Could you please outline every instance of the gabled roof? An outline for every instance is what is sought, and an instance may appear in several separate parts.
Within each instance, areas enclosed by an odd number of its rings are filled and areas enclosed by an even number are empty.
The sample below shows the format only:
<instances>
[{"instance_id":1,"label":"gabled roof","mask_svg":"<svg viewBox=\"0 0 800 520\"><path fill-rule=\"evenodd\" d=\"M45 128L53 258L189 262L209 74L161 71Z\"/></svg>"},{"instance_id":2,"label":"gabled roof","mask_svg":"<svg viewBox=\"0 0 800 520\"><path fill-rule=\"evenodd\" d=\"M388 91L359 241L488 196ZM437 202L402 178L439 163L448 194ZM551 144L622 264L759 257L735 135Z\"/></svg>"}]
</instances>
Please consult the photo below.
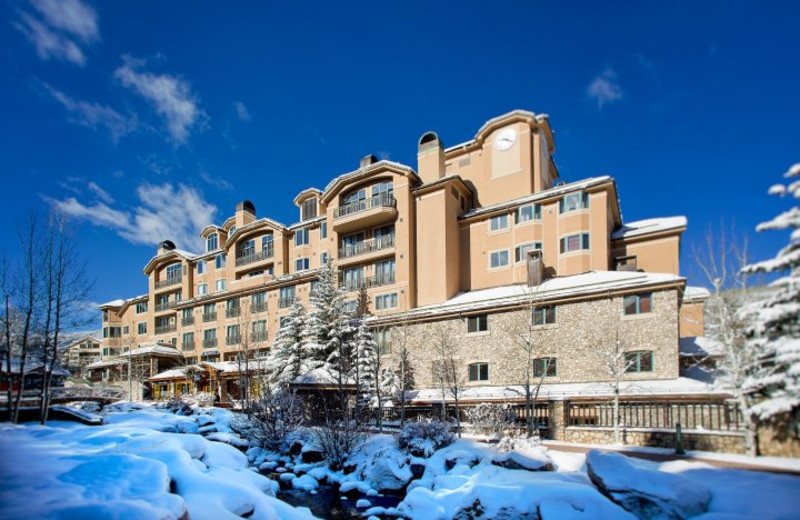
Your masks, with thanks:
<instances>
[{"instance_id":1,"label":"gabled roof","mask_svg":"<svg viewBox=\"0 0 800 520\"><path fill-rule=\"evenodd\" d=\"M685 229L687 225L687 220L685 216L677 216L675 217L653 218L626 223L612 232L611 239L616 240L646 235L668 231L681 231Z\"/></svg>"},{"instance_id":2,"label":"gabled roof","mask_svg":"<svg viewBox=\"0 0 800 520\"><path fill-rule=\"evenodd\" d=\"M311 187L302 191L295 197L293 201L295 205L299 205L301 201L311 196L318 196L322 195L322 191L316 188Z\"/></svg>"},{"instance_id":3,"label":"gabled roof","mask_svg":"<svg viewBox=\"0 0 800 520\"><path fill-rule=\"evenodd\" d=\"M171 258L180 259L191 261L199 256L195 253L180 249L173 249L154 256L150 260L143 269L144 274L148 275L156 265Z\"/></svg>"},{"instance_id":4,"label":"gabled roof","mask_svg":"<svg viewBox=\"0 0 800 520\"><path fill-rule=\"evenodd\" d=\"M369 173L379 170L384 169L412 177L416 180L420 180L415 171L411 167L404 164L386 160L381 160L364 167L341 175L333 179L326 187L322 194L321 198L324 200L331 196L341 185L353 180L357 179L362 176L367 177Z\"/></svg>"},{"instance_id":5,"label":"gabled roof","mask_svg":"<svg viewBox=\"0 0 800 520\"><path fill-rule=\"evenodd\" d=\"M547 134L548 138L548 150L550 154L554 153L554 148L552 132L549 122L549 116L546 114L536 114L531 111L516 109L488 120L484 123L476 133L473 139L449 147L444 150L445 153L455 152L461 149L469 148L483 141L487 134L498 128L506 125L514 121L525 121L530 124L535 123L543 128Z\"/></svg>"},{"instance_id":6,"label":"gabled roof","mask_svg":"<svg viewBox=\"0 0 800 520\"><path fill-rule=\"evenodd\" d=\"M241 235L253 230L266 226L271 227L279 231L286 231L287 227L283 224L270 218L262 217L235 229L233 233L229 234L225 243L225 247L227 247L241 236Z\"/></svg>"}]
</instances>

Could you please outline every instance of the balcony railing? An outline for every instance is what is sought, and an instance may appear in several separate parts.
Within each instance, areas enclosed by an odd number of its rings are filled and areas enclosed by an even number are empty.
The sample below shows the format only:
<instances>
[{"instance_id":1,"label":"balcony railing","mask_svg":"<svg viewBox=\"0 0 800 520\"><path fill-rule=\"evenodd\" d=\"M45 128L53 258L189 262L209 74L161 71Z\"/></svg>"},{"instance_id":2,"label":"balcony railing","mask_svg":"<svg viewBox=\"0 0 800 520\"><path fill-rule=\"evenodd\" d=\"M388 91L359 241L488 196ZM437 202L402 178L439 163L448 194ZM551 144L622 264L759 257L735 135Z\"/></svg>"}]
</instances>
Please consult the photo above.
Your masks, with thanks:
<instances>
[{"instance_id":1,"label":"balcony railing","mask_svg":"<svg viewBox=\"0 0 800 520\"><path fill-rule=\"evenodd\" d=\"M195 349L196 348L196 344L192 341L193 342L182 342L181 346L183 351L191 351Z\"/></svg>"},{"instance_id":2,"label":"balcony railing","mask_svg":"<svg viewBox=\"0 0 800 520\"><path fill-rule=\"evenodd\" d=\"M226 336L226 345L235 345L240 343L240 337L239 335L235 335L233 336Z\"/></svg>"},{"instance_id":3,"label":"balcony railing","mask_svg":"<svg viewBox=\"0 0 800 520\"><path fill-rule=\"evenodd\" d=\"M171 276L163 280L155 281L155 288L156 290L161 288L179 284L182 282L182 276Z\"/></svg>"},{"instance_id":4,"label":"balcony railing","mask_svg":"<svg viewBox=\"0 0 800 520\"><path fill-rule=\"evenodd\" d=\"M267 339L267 332L265 331L260 331L256 332L251 333L251 340L255 342L264 341L268 340Z\"/></svg>"},{"instance_id":5,"label":"balcony railing","mask_svg":"<svg viewBox=\"0 0 800 520\"><path fill-rule=\"evenodd\" d=\"M344 217L371 209L381 207L387 207L396 208L396 199L392 196L383 194L366 199L346 204L337 208L334 213L334 219Z\"/></svg>"},{"instance_id":6,"label":"balcony railing","mask_svg":"<svg viewBox=\"0 0 800 520\"><path fill-rule=\"evenodd\" d=\"M236 267L238 267L246 265L263 260L273 257L274 251L274 245L270 245L261 251L244 254L237 256L236 261Z\"/></svg>"},{"instance_id":7,"label":"balcony railing","mask_svg":"<svg viewBox=\"0 0 800 520\"><path fill-rule=\"evenodd\" d=\"M217 338L205 338L207 339L203 339L202 344L203 348L209 348L216 347L217 345Z\"/></svg>"},{"instance_id":8,"label":"balcony railing","mask_svg":"<svg viewBox=\"0 0 800 520\"><path fill-rule=\"evenodd\" d=\"M346 246L339 249L339 259L347 258L374 251L392 248L395 246L395 235L388 235L375 239L365 240L354 245Z\"/></svg>"},{"instance_id":9,"label":"balcony railing","mask_svg":"<svg viewBox=\"0 0 800 520\"><path fill-rule=\"evenodd\" d=\"M216 321L217 317L217 313L215 312L212 312L208 313L203 313L202 317L203 321L203 322L207 322Z\"/></svg>"},{"instance_id":10,"label":"balcony railing","mask_svg":"<svg viewBox=\"0 0 800 520\"><path fill-rule=\"evenodd\" d=\"M395 272L388 273L383 273L375 276L364 278L359 278L351 280L345 280L340 282L340 287L341 287L348 291L356 291L361 289L393 284L395 281Z\"/></svg>"},{"instance_id":11,"label":"balcony railing","mask_svg":"<svg viewBox=\"0 0 800 520\"><path fill-rule=\"evenodd\" d=\"M233 307L235 308L230 308L226 309L226 317L229 318L235 318L240 316L241 312L240 307Z\"/></svg>"},{"instance_id":12,"label":"balcony railing","mask_svg":"<svg viewBox=\"0 0 800 520\"><path fill-rule=\"evenodd\" d=\"M167 301L169 302L157 303L156 302L155 308L155 312L160 312L172 309L176 306L177 302L173 301Z\"/></svg>"},{"instance_id":13,"label":"balcony railing","mask_svg":"<svg viewBox=\"0 0 800 520\"><path fill-rule=\"evenodd\" d=\"M258 303L253 303L251 306L251 311L254 313L264 312L267 311L267 302L256 302Z\"/></svg>"},{"instance_id":14,"label":"balcony railing","mask_svg":"<svg viewBox=\"0 0 800 520\"><path fill-rule=\"evenodd\" d=\"M158 326L155 327L155 334L163 334L167 333L174 332L178 329L177 328L176 324L172 323L171 324Z\"/></svg>"},{"instance_id":15,"label":"balcony railing","mask_svg":"<svg viewBox=\"0 0 800 520\"><path fill-rule=\"evenodd\" d=\"M190 316L192 317L186 317L182 318L181 323L182 326L190 326L194 324L195 320L194 316Z\"/></svg>"},{"instance_id":16,"label":"balcony railing","mask_svg":"<svg viewBox=\"0 0 800 520\"><path fill-rule=\"evenodd\" d=\"M280 298L278 301L278 307L281 308L285 308L290 307L293 303L295 298L293 297L290 297L286 298Z\"/></svg>"}]
</instances>

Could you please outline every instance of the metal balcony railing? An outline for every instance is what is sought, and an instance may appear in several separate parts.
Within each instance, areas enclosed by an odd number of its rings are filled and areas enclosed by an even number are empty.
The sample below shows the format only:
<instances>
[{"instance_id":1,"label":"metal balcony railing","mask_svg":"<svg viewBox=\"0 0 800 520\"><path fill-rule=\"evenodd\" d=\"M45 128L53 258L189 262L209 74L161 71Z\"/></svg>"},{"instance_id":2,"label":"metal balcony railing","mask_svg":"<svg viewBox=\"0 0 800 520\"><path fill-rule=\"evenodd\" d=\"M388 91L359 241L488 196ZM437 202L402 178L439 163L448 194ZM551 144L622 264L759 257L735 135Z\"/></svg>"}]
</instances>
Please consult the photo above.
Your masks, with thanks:
<instances>
[{"instance_id":1,"label":"metal balcony railing","mask_svg":"<svg viewBox=\"0 0 800 520\"><path fill-rule=\"evenodd\" d=\"M167 301L169 302L157 303L156 302L155 308L155 312L160 312L172 309L176 306L177 302L171 301Z\"/></svg>"},{"instance_id":2,"label":"metal balcony railing","mask_svg":"<svg viewBox=\"0 0 800 520\"><path fill-rule=\"evenodd\" d=\"M396 208L396 200L393 196L383 194L366 199L346 204L337 208L334 213L334 219L345 217L374 208L383 207L387 207Z\"/></svg>"},{"instance_id":3,"label":"metal balcony railing","mask_svg":"<svg viewBox=\"0 0 800 520\"><path fill-rule=\"evenodd\" d=\"M236 261L236 267L238 267L246 265L273 257L274 253L274 245L270 245L261 251L244 254L237 256Z\"/></svg>"},{"instance_id":4,"label":"metal balcony railing","mask_svg":"<svg viewBox=\"0 0 800 520\"><path fill-rule=\"evenodd\" d=\"M212 312L208 313L203 313L202 318L203 316L203 322L205 322L216 321L217 317L217 313L215 312Z\"/></svg>"},{"instance_id":5,"label":"metal balcony railing","mask_svg":"<svg viewBox=\"0 0 800 520\"><path fill-rule=\"evenodd\" d=\"M293 303L295 298L294 297L291 297L287 298L280 298L278 301L278 307L281 308L285 308L290 307Z\"/></svg>"},{"instance_id":6,"label":"metal balcony railing","mask_svg":"<svg viewBox=\"0 0 800 520\"><path fill-rule=\"evenodd\" d=\"M190 316L192 317L186 317L182 318L181 323L182 326L190 326L194 324L195 320L194 316Z\"/></svg>"},{"instance_id":7,"label":"metal balcony railing","mask_svg":"<svg viewBox=\"0 0 800 520\"><path fill-rule=\"evenodd\" d=\"M240 335L235 335L231 336L226 336L226 345L235 345L240 343Z\"/></svg>"},{"instance_id":8,"label":"metal balcony railing","mask_svg":"<svg viewBox=\"0 0 800 520\"><path fill-rule=\"evenodd\" d=\"M393 284L395 281L395 272L388 273L384 273L370 277L364 278L359 278L351 280L345 280L340 282L340 287L341 287L348 291L356 291L361 289Z\"/></svg>"},{"instance_id":9,"label":"metal balcony railing","mask_svg":"<svg viewBox=\"0 0 800 520\"><path fill-rule=\"evenodd\" d=\"M258 302L251 305L251 311L254 313L264 312L267 311L267 302Z\"/></svg>"},{"instance_id":10,"label":"metal balcony railing","mask_svg":"<svg viewBox=\"0 0 800 520\"><path fill-rule=\"evenodd\" d=\"M203 348L209 348L216 347L217 345L217 338L205 338L207 339L203 339L202 344Z\"/></svg>"},{"instance_id":11,"label":"metal balcony railing","mask_svg":"<svg viewBox=\"0 0 800 520\"><path fill-rule=\"evenodd\" d=\"M173 276L171 277L167 277L166 279L157 281L155 283L155 289L159 289L161 288L179 284L182 282L182 276Z\"/></svg>"},{"instance_id":12,"label":"metal balcony railing","mask_svg":"<svg viewBox=\"0 0 800 520\"><path fill-rule=\"evenodd\" d=\"M382 237L363 241L354 245L343 247L339 249L339 258L342 259L374 251L392 248L395 246L395 235L388 235Z\"/></svg>"},{"instance_id":13,"label":"metal balcony railing","mask_svg":"<svg viewBox=\"0 0 800 520\"><path fill-rule=\"evenodd\" d=\"M191 351L195 349L196 348L196 344L192 341L193 342L182 342L181 346L183 351Z\"/></svg>"},{"instance_id":14,"label":"metal balcony railing","mask_svg":"<svg viewBox=\"0 0 800 520\"><path fill-rule=\"evenodd\" d=\"M157 326L155 328L155 334L163 334L167 333L174 332L178 329L177 328L176 324L172 323L172 324Z\"/></svg>"},{"instance_id":15,"label":"metal balcony railing","mask_svg":"<svg viewBox=\"0 0 800 520\"><path fill-rule=\"evenodd\" d=\"M267 339L267 332L265 331L261 331L257 332L253 332L251 335L251 340L255 342L264 341L268 340Z\"/></svg>"},{"instance_id":16,"label":"metal balcony railing","mask_svg":"<svg viewBox=\"0 0 800 520\"><path fill-rule=\"evenodd\" d=\"M235 318L240 316L241 312L240 307L232 307L234 308L230 308L226 309L226 317L229 318Z\"/></svg>"}]
</instances>

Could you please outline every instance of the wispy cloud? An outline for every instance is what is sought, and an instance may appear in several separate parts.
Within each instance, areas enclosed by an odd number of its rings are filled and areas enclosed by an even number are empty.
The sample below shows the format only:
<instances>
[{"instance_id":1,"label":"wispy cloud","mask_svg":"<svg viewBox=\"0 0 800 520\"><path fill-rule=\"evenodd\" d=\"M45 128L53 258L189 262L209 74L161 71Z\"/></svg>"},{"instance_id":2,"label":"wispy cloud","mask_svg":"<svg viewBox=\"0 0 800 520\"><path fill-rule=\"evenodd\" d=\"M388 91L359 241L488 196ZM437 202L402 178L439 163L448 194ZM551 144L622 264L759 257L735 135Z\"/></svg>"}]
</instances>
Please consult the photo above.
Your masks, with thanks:
<instances>
[{"instance_id":1,"label":"wispy cloud","mask_svg":"<svg viewBox=\"0 0 800 520\"><path fill-rule=\"evenodd\" d=\"M173 170L173 166L167 161L159 157L155 154L149 154L142 157L138 157L138 160L149 170L153 173L159 176L164 176L169 174Z\"/></svg>"},{"instance_id":2,"label":"wispy cloud","mask_svg":"<svg viewBox=\"0 0 800 520\"><path fill-rule=\"evenodd\" d=\"M239 101L235 101L234 106L238 119L244 122L248 122L251 121L251 117L247 108L243 102Z\"/></svg>"},{"instance_id":3,"label":"wispy cloud","mask_svg":"<svg viewBox=\"0 0 800 520\"><path fill-rule=\"evenodd\" d=\"M180 77L166 74L156 74L142 70L146 65L146 61L123 55L123 65L114 72L114 77L120 81L122 85L134 91L152 104L157 114L163 119L171 139L178 144L185 144L194 128L204 128L207 124L208 117L203 110L199 108L199 103L188 82Z\"/></svg>"},{"instance_id":4,"label":"wispy cloud","mask_svg":"<svg viewBox=\"0 0 800 520\"><path fill-rule=\"evenodd\" d=\"M29 0L31 5L39 16L17 9L17 19L11 24L33 44L40 59L47 60L53 58L82 66L87 62L83 47L87 47L101 39L97 21L97 14L92 7L78 0Z\"/></svg>"},{"instance_id":5,"label":"wispy cloud","mask_svg":"<svg viewBox=\"0 0 800 520\"><path fill-rule=\"evenodd\" d=\"M90 181L87 186L90 191L101 201L107 203L113 203L114 201L113 197L96 183L92 181Z\"/></svg>"},{"instance_id":6,"label":"wispy cloud","mask_svg":"<svg viewBox=\"0 0 800 520\"><path fill-rule=\"evenodd\" d=\"M201 168L200 175L201 179L210 185L222 190L229 191L233 190L234 186L230 182L223 178L214 176L207 171Z\"/></svg>"},{"instance_id":7,"label":"wispy cloud","mask_svg":"<svg viewBox=\"0 0 800 520\"><path fill-rule=\"evenodd\" d=\"M99 201L87 204L74 197L60 199L42 197L56 210L69 217L89 222L94 225L112 230L124 239L134 244L155 245L166 239L172 240L182 248L200 248L201 244L199 233L205 226L214 221L217 210L216 206L204 200L203 195L193 188L181 184L175 185L166 183L161 185L141 184L136 191L139 204L133 208L119 209L111 206L110 202Z\"/></svg>"},{"instance_id":8,"label":"wispy cloud","mask_svg":"<svg viewBox=\"0 0 800 520\"><path fill-rule=\"evenodd\" d=\"M73 123L90 128L96 131L107 131L111 140L116 143L123 136L136 130L139 126L138 119L135 114L123 115L108 106L93 102L77 100L45 83L43 87L50 96L61 104L69 112L68 120Z\"/></svg>"},{"instance_id":9,"label":"wispy cloud","mask_svg":"<svg viewBox=\"0 0 800 520\"><path fill-rule=\"evenodd\" d=\"M622 99L623 95L621 88L619 84L616 72L612 68L608 68L592 80L587 89L587 96L597 102L598 110L602 110L603 106Z\"/></svg>"}]
</instances>

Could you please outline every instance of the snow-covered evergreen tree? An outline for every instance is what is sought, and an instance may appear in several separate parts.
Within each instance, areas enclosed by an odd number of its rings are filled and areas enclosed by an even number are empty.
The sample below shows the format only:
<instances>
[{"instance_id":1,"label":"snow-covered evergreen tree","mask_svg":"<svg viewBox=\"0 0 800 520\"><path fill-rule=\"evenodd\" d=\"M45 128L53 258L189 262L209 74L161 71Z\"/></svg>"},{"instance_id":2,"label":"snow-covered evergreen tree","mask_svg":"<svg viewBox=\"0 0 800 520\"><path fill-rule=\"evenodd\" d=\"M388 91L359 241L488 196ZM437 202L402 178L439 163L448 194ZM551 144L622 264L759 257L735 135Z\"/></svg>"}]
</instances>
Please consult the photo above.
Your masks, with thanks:
<instances>
[{"instance_id":1,"label":"snow-covered evergreen tree","mask_svg":"<svg viewBox=\"0 0 800 520\"><path fill-rule=\"evenodd\" d=\"M306 313L304 305L296 298L283 325L278 331L268 358L268 370L271 382L283 388L287 387L292 381L308 370L308 362L303 346L303 335L306 328Z\"/></svg>"},{"instance_id":2,"label":"snow-covered evergreen tree","mask_svg":"<svg viewBox=\"0 0 800 520\"><path fill-rule=\"evenodd\" d=\"M393 403L399 394L401 386L400 378L391 368L387 368L382 371L379 387L383 400L382 398L381 408L386 403Z\"/></svg>"},{"instance_id":3,"label":"snow-covered evergreen tree","mask_svg":"<svg viewBox=\"0 0 800 520\"><path fill-rule=\"evenodd\" d=\"M749 273L761 272L782 274L771 285L777 288L777 292L749 306L748 310L753 321L749 343L751 348L758 352L761 361L748 382L748 392L758 397L751 411L762 420L788 418L793 429L800 427L800 207L795 205L771 220L758 225L757 230L791 230L789 244L780 250L775 258L750 265L744 269ZM792 197L794 201L800 199L800 163L792 166L786 173L787 184L778 184L770 187L769 194Z\"/></svg>"},{"instance_id":4,"label":"snow-covered evergreen tree","mask_svg":"<svg viewBox=\"0 0 800 520\"><path fill-rule=\"evenodd\" d=\"M344 293L337 285L334 271L331 265L327 264L320 271L319 277L310 294L310 308L306 323L303 346L309 369L316 369L321 368L333 374L340 372L346 367L346 360L349 356L341 356L348 351L352 329L349 324L350 318L344 308Z\"/></svg>"},{"instance_id":5,"label":"snow-covered evergreen tree","mask_svg":"<svg viewBox=\"0 0 800 520\"><path fill-rule=\"evenodd\" d=\"M377 355L377 350L373 336L364 319L361 319L356 333L352 364L352 377L358 389L358 400L357 404L359 411L367 410L372 403L378 389Z\"/></svg>"}]
</instances>

